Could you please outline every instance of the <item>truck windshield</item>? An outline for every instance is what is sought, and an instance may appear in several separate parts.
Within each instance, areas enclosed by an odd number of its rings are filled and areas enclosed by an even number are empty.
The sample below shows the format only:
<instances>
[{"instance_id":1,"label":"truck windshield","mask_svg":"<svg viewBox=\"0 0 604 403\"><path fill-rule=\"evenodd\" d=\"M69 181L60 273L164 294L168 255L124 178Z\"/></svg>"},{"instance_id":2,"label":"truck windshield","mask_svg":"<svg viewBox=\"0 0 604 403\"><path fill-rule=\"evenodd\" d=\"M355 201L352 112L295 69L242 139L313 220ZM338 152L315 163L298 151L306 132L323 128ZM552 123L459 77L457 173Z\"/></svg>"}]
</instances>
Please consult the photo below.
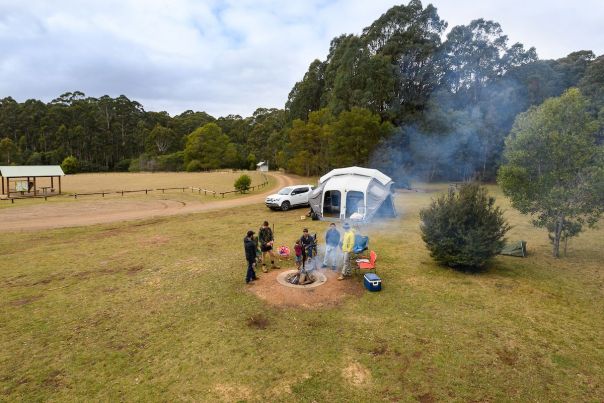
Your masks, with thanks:
<instances>
[{"instance_id":1,"label":"truck windshield","mask_svg":"<svg viewBox=\"0 0 604 403\"><path fill-rule=\"evenodd\" d=\"M291 190L290 188L285 188L281 189L278 193L280 195L289 195Z\"/></svg>"}]
</instances>

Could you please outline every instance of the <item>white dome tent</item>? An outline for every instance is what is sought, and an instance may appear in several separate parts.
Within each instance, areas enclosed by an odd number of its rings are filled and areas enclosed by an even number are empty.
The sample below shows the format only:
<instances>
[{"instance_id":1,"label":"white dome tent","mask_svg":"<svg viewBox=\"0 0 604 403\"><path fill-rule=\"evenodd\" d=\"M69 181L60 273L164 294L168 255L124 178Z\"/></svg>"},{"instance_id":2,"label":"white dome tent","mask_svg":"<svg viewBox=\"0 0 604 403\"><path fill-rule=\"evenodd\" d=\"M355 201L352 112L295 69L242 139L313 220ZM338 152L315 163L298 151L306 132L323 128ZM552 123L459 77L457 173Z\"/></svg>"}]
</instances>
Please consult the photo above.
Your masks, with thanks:
<instances>
[{"instance_id":1,"label":"white dome tent","mask_svg":"<svg viewBox=\"0 0 604 403\"><path fill-rule=\"evenodd\" d=\"M351 167L335 169L320 178L318 185L311 193L309 197L309 202L314 215L321 219L328 219L345 220L358 217L364 221L368 221L375 217L392 217L396 216L391 187L393 183L392 179L378 170L353 166Z\"/></svg>"}]
</instances>

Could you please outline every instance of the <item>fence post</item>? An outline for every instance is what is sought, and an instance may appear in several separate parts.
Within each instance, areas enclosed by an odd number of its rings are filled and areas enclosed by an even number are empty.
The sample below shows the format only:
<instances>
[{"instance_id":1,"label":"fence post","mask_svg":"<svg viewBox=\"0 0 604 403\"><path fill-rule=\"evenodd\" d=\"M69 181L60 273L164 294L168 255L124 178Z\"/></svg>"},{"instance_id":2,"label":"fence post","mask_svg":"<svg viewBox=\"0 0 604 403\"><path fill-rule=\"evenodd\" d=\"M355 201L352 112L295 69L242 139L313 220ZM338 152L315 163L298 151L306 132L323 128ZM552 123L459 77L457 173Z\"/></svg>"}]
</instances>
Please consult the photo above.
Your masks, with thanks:
<instances>
[{"instance_id":1,"label":"fence post","mask_svg":"<svg viewBox=\"0 0 604 403\"><path fill-rule=\"evenodd\" d=\"M123 197L124 193L123 189L121 192L121 196Z\"/></svg>"},{"instance_id":2,"label":"fence post","mask_svg":"<svg viewBox=\"0 0 604 403\"><path fill-rule=\"evenodd\" d=\"M11 198L11 204L14 204L14 198Z\"/></svg>"}]
</instances>

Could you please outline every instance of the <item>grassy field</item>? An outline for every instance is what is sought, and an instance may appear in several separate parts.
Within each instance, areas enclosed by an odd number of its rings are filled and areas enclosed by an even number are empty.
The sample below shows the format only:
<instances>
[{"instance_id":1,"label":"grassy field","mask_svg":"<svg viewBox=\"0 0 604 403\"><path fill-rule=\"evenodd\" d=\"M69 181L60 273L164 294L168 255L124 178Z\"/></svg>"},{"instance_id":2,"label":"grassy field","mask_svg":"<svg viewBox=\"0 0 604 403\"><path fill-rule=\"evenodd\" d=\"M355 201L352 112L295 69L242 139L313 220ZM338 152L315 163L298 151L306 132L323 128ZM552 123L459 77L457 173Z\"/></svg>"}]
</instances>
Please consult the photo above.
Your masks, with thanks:
<instances>
[{"instance_id":1,"label":"grassy field","mask_svg":"<svg viewBox=\"0 0 604 403\"><path fill-rule=\"evenodd\" d=\"M322 233L326 224L299 220L304 211L270 212L261 204L229 210L134 222L38 232L1 234L0 400L47 401L83 400L106 401L372 401L604 401L604 229L589 231L571 242L567 258L552 259L546 233L530 226L528 219L507 208L506 216L514 227L507 238L528 240L529 258L498 257L487 271L476 274L462 273L434 265L419 236L418 212L439 189L432 185L427 193L403 193L397 199L400 218L364 230L370 237L370 247L379 253L378 270L385 284L382 292L346 298L340 305L315 309L278 308L259 300L244 283L245 268L241 241L247 229L256 229L265 218L275 225L277 243L291 245L303 226ZM491 188L505 208L507 204L496 188Z\"/></svg>"},{"instance_id":2,"label":"grassy field","mask_svg":"<svg viewBox=\"0 0 604 403\"><path fill-rule=\"evenodd\" d=\"M63 179L63 190L70 193L78 193L135 189L167 187L199 187L220 192L233 190L233 184L240 175L245 174L250 176L254 185L263 182L262 173L255 171L246 171L226 172L201 172L197 173L181 172L177 173L171 172L141 173L101 173L68 175Z\"/></svg>"},{"instance_id":3,"label":"grassy field","mask_svg":"<svg viewBox=\"0 0 604 403\"><path fill-rule=\"evenodd\" d=\"M162 199L175 194L184 201L206 201L214 199L210 192L203 197L204 193L192 192L188 189L184 192L178 189L145 193L127 193L123 195L114 192L123 190L139 190L164 188L189 187L200 188L217 192L224 192L234 190L233 184L240 175L246 174L251 177L253 186L263 183L265 178L262 174L256 171L243 171L231 172L225 171L223 172L203 172L197 173L179 172L135 173L99 173L68 175L62 178L62 190L64 195L46 199L26 199L18 200L13 204L8 201L0 201L0 209L5 208L71 201L74 201L72 194L81 193L113 192L103 197L99 195L81 196L76 201L87 200L85 201L96 200L100 201L117 199L128 200ZM50 180L40 179L39 186L50 186ZM275 182L274 177L268 176L269 186L274 186ZM228 198L241 197L240 193L228 194ZM265 191L262 189L255 189L256 193Z\"/></svg>"}]
</instances>

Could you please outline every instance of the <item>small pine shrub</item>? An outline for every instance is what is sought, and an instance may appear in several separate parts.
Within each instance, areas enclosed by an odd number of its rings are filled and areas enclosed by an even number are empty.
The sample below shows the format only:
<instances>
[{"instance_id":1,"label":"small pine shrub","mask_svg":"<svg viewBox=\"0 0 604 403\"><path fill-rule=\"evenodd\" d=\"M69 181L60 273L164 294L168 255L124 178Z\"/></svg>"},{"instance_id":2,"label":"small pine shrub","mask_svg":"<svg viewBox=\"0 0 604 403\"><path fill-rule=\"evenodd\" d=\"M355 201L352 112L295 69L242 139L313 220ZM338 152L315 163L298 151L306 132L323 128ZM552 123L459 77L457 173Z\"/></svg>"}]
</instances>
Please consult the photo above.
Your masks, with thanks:
<instances>
[{"instance_id":1,"label":"small pine shrub","mask_svg":"<svg viewBox=\"0 0 604 403\"><path fill-rule=\"evenodd\" d=\"M72 156L67 156L63 161L61 165L61 167L65 174L74 174L78 172L79 168L79 163L76 157Z\"/></svg>"},{"instance_id":2,"label":"small pine shrub","mask_svg":"<svg viewBox=\"0 0 604 403\"><path fill-rule=\"evenodd\" d=\"M251 183L251 179L248 175L244 174L243 174L235 181L234 185L235 189L240 191L240 192L244 193L248 190L249 190Z\"/></svg>"},{"instance_id":3,"label":"small pine shrub","mask_svg":"<svg viewBox=\"0 0 604 403\"><path fill-rule=\"evenodd\" d=\"M200 171L202 170L202 166L200 161L198 160L191 160L186 166L186 171L189 172L195 172Z\"/></svg>"},{"instance_id":4,"label":"small pine shrub","mask_svg":"<svg viewBox=\"0 0 604 403\"><path fill-rule=\"evenodd\" d=\"M421 227L422 238L430 251L431 255L438 263L460 269L479 269L485 266L491 258L500 252L505 243L504 235L511 228L504 219L502 210L494 205L495 199L487 194L486 189L474 183L462 185L458 192L451 188L448 193L433 200L430 206L420 211Z\"/></svg>"}]
</instances>

